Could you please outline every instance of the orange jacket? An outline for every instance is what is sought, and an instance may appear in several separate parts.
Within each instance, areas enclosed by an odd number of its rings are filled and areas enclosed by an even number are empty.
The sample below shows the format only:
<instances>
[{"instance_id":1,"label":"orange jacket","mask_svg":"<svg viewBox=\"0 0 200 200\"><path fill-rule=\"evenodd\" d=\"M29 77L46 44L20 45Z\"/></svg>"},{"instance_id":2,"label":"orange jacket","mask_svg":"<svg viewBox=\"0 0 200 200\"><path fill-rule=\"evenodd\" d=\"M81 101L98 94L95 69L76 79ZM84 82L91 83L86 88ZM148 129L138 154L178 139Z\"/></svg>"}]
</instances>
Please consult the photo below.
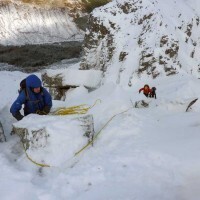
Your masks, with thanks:
<instances>
[{"instance_id":1,"label":"orange jacket","mask_svg":"<svg viewBox=\"0 0 200 200\"><path fill-rule=\"evenodd\" d=\"M152 90L148 87L144 87L146 88L142 88L139 90L139 94L142 90L144 94L148 94L152 92Z\"/></svg>"}]
</instances>

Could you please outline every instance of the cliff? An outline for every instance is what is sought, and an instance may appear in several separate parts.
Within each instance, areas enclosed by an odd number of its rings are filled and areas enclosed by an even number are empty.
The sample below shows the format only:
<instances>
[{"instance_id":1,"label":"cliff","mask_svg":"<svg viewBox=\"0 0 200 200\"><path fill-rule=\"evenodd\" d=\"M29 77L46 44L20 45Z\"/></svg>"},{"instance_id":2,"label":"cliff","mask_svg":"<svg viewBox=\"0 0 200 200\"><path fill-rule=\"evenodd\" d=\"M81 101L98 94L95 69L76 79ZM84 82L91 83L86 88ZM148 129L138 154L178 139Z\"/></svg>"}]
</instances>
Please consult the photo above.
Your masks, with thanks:
<instances>
[{"instance_id":1,"label":"cliff","mask_svg":"<svg viewBox=\"0 0 200 200\"><path fill-rule=\"evenodd\" d=\"M168 2L164 1L150 0L115 0L101 8L93 10L89 20L90 24L86 32L84 50L84 58L81 65L81 69L101 69L104 73L105 81L113 81L120 84L131 86L135 78L156 78L162 76L167 76L179 73L190 73L199 78L200 76L200 60L199 56L200 48L200 28L199 23L200 17L199 13L200 3L194 0L180 1L169 0Z\"/></svg>"}]
</instances>

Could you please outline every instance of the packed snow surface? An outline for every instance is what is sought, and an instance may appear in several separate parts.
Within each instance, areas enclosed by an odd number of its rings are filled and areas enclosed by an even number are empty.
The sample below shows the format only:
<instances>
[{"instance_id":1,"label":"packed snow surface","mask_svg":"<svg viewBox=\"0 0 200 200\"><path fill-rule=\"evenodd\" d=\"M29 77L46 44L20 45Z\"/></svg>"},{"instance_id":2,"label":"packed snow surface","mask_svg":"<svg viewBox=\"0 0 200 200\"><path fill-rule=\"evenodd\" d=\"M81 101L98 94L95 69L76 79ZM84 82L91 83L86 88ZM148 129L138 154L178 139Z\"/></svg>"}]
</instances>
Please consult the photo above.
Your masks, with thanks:
<instances>
[{"instance_id":1,"label":"packed snow surface","mask_svg":"<svg viewBox=\"0 0 200 200\"><path fill-rule=\"evenodd\" d=\"M50 168L40 168L28 160L17 135L10 135L12 124L16 122L9 112L9 107L18 95L19 82L28 75L20 72L11 72L1 71L0 76L0 90L1 94L0 115L5 131L7 142L0 144L0 187L2 200L52 200L77 199L75 200L94 199L100 200L107 199L115 199L166 200L199 200L200 168L200 137L199 133L200 125L200 104L199 99L188 112L185 112L187 106L190 101L200 97L199 79L183 73L178 75L154 80L135 80L132 87L116 85L111 82L90 93L83 92L83 86L68 100L64 102L54 101L54 107L78 105L83 104L93 105L96 99L102 100L87 112L93 115L96 134L102 129L93 145L89 147L75 157L73 153L79 150L86 144L78 134L78 129L72 129L72 125L64 125L61 119L56 116L49 116L53 123L49 126L51 131L56 131L56 137L52 138L59 148L48 147L47 151L52 153L55 158ZM148 99L137 91L145 84L157 87L157 99ZM143 99L149 102L149 107L138 109L133 107L134 102ZM46 116L29 115L26 120L33 126L35 117L41 117L41 126L45 124ZM106 124L112 117L112 121ZM39 158L39 152L35 158ZM61 151L64 147L66 152Z\"/></svg>"}]
</instances>

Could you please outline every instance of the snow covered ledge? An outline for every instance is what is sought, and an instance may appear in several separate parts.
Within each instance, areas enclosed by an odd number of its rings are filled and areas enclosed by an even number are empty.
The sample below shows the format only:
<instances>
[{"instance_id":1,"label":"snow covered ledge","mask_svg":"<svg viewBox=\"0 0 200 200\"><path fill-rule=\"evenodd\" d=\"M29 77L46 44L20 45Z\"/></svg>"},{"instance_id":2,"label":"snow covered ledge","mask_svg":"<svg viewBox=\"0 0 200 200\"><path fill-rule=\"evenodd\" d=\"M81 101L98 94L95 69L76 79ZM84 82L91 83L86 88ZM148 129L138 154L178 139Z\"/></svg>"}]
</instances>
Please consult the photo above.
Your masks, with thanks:
<instances>
[{"instance_id":1,"label":"snow covered ledge","mask_svg":"<svg viewBox=\"0 0 200 200\"><path fill-rule=\"evenodd\" d=\"M58 166L65 160L71 157L82 147L88 143L88 140L92 139L94 132L93 118L92 115L70 116L42 116L34 114L30 114L22 120L13 124L13 130L20 138L26 151L31 158L40 162L48 163L50 165ZM66 158L63 160L64 156Z\"/></svg>"},{"instance_id":2,"label":"snow covered ledge","mask_svg":"<svg viewBox=\"0 0 200 200\"><path fill-rule=\"evenodd\" d=\"M65 99L66 92L71 88L75 88L81 86L83 86L89 90L92 90L97 88L100 86L102 77L102 71L98 70L88 70L68 69L61 69L59 70L47 70L42 73L42 79L44 87L48 88L51 95L52 95L53 99L58 100Z\"/></svg>"}]
</instances>

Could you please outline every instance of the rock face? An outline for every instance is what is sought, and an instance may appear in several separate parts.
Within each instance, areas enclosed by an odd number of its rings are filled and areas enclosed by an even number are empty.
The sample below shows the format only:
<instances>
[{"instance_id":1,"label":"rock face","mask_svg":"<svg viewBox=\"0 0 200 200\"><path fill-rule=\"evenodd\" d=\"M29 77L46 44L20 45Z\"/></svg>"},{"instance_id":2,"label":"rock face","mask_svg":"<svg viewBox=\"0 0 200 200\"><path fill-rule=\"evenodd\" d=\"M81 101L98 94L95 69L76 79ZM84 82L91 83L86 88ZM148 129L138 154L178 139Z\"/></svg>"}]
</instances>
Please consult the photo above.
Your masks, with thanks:
<instances>
[{"instance_id":1,"label":"rock face","mask_svg":"<svg viewBox=\"0 0 200 200\"><path fill-rule=\"evenodd\" d=\"M4 133L4 131L1 121L0 124L0 142L5 142L6 140Z\"/></svg>"},{"instance_id":2,"label":"rock face","mask_svg":"<svg viewBox=\"0 0 200 200\"><path fill-rule=\"evenodd\" d=\"M67 69L65 70L46 70L42 75L42 79L44 87L48 88L48 89L54 100L65 100L67 93L68 90L72 88L77 88L75 87L83 86L89 90L93 90L99 87L101 82L102 74L102 72L98 70L77 70Z\"/></svg>"},{"instance_id":3,"label":"rock face","mask_svg":"<svg viewBox=\"0 0 200 200\"><path fill-rule=\"evenodd\" d=\"M62 74L58 74L54 76L50 76L46 73L43 73L42 76L42 80L44 87L48 88L49 92L54 100L63 100L65 99L65 95L66 93L70 88L70 86L63 86L62 82L63 76L62 78Z\"/></svg>"},{"instance_id":4,"label":"rock face","mask_svg":"<svg viewBox=\"0 0 200 200\"><path fill-rule=\"evenodd\" d=\"M167 76L179 73L183 71L187 73L191 73L197 77L200 77L200 59L199 55L200 49L200 27L199 22L200 18L199 11L200 3L194 0L182 1L170 0L166 3L165 1L147 0L115 0L103 7L94 10L89 19L89 26L86 32L84 48L84 57L80 67L83 69L98 69L104 71L105 81L113 80L120 84L131 86L134 78L145 77L150 77L155 78L159 76Z\"/></svg>"}]
</instances>

